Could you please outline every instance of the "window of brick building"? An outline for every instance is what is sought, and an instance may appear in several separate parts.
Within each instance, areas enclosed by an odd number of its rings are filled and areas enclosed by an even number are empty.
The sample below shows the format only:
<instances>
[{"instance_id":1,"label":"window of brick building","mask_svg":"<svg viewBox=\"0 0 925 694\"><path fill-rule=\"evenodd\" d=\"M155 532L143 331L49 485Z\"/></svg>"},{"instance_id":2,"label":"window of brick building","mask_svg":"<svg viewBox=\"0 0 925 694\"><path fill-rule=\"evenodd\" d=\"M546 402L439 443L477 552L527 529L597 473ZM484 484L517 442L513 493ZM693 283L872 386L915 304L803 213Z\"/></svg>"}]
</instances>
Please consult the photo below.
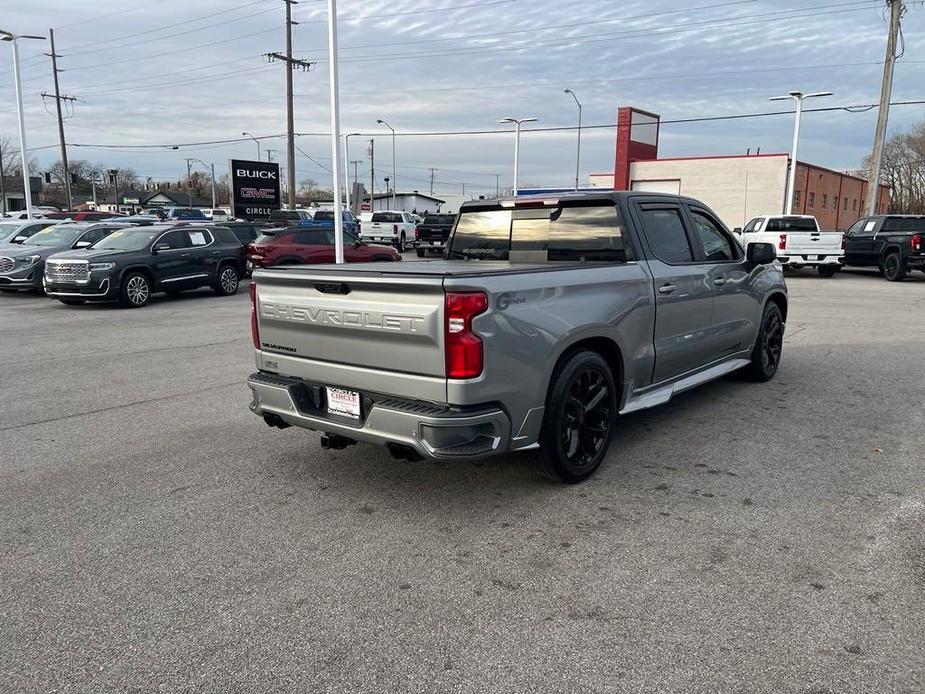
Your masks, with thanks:
<instances>
[{"instance_id":1,"label":"window of brick building","mask_svg":"<svg viewBox=\"0 0 925 694\"><path fill-rule=\"evenodd\" d=\"M852 210L853 212L857 210L857 200L855 197L852 201Z\"/></svg>"},{"instance_id":2,"label":"window of brick building","mask_svg":"<svg viewBox=\"0 0 925 694\"><path fill-rule=\"evenodd\" d=\"M815 193L813 192L809 192L808 197L808 207L810 208L814 208L815 200Z\"/></svg>"},{"instance_id":3,"label":"window of brick building","mask_svg":"<svg viewBox=\"0 0 925 694\"><path fill-rule=\"evenodd\" d=\"M797 189L794 193L793 206L795 207L799 207L801 200L801 191Z\"/></svg>"},{"instance_id":4,"label":"window of brick building","mask_svg":"<svg viewBox=\"0 0 925 694\"><path fill-rule=\"evenodd\" d=\"M843 211L847 211L848 201L847 195L843 200Z\"/></svg>"},{"instance_id":5,"label":"window of brick building","mask_svg":"<svg viewBox=\"0 0 925 694\"><path fill-rule=\"evenodd\" d=\"M826 209L827 207L828 200L828 196L827 194L823 194L822 199L822 209Z\"/></svg>"}]
</instances>

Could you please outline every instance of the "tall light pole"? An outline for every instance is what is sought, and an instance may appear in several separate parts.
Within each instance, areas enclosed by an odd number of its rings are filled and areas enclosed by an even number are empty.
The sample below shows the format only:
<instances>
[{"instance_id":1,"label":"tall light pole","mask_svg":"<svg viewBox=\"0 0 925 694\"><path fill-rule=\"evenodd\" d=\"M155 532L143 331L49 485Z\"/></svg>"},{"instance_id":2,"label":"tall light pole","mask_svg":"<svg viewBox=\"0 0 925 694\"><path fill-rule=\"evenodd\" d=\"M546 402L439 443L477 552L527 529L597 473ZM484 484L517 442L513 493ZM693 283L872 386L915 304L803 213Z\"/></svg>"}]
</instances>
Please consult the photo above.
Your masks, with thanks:
<instances>
[{"instance_id":1,"label":"tall light pole","mask_svg":"<svg viewBox=\"0 0 925 694\"><path fill-rule=\"evenodd\" d=\"M17 40L24 39L45 40L45 37L33 35L15 35L10 32L0 30L0 40L12 42L13 67L16 96L23 183L27 217L32 219L32 210L31 189L29 177L28 159L22 97L22 91Z\"/></svg>"},{"instance_id":2,"label":"tall light pole","mask_svg":"<svg viewBox=\"0 0 925 694\"><path fill-rule=\"evenodd\" d=\"M339 102L337 27L337 19L336 0L328 0L328 53L331 133L332 171L334 213L335 241L335 262L341 264L345 262L344 253L343 220L340 198L340 125Z\"/></svg>"},{"instance_id":3,"label":"tall light pole","mask_svg":"<svg viewBox=\"0 0 925 694\"><path fill-rule=\"evenodd\" d=\"M396 145L395 130L389 123L379 118L376 123L384 125L390 129L392 134L392 162L393 166L392 185L392 210L396 209L397 204L396 201L397 183L396 168Z\"/></svg>"},{"instance_id":4,"label":"tall light pole","mask_svg":"<svg viewBox=\"0 0 925 694\"><path fill-rule=\"evenodd\" d=\"M519 145L521 126L524 123L537 121L539 119L531 117L518 119L511 117L507 117L497 121L500 123L513 123L515 127L514 166L513 177L513 188L512 193L513 197L517 197L518 185L519 163Z\"/></svg>"},{"instance_id":5,"label":"tall light pole","mask_svg":"<svg viewBox=\"0 0 925 694\"><path fill-rule=\"evenodd\" d=\"M253 140L256 144L257 148L257 161L261 161L261 149L260 142L255 136L248 132L242 132L242 136L246 136Z\"/></svg>"},{"instance_id":6,"label":"tall light pole","mask_svg":"<svg viewBox=\"0 0 925 694\"><path fill-rule=\"evenodd\" d=\"M581 140L582 116L582 105L575 94L570 88L565 88L564 93L571 95L578 107L578 123L577 142L576 163L575 186L576 192L579 188L580 162Z\"/></svg>"},{"instance_id":7,"label":"tall light pole","mask_svg":"<svg viewBox=\"0 0 925 694\"><path fill-rule=\"evenodd\" d=\"M188 163L192 161L199 163L210 168L211 186L212 208L216 209L216 193L215 174L214 163L208 163L196 158L188 159Z\"/></svg>"},{"instance_id":8,"label":"tall light pole","mask_svg":"<svg viewBox=\"0 0 925 694\"><path fill-rule=\"evenodd\" d=\"M351 209L351 197L349 175L347 168L350 162L349 155L349 137L360 135L360 133L348 133L344 138L344 160L345 172L344 176L345 180L345 205L347 209Z\"/></svg>"},{"instance_id":9,"label":"tall light pole","mask_svg":"<svg viewBox=\"0 0 925 694\"><path fill-rule=\"evenodd\" d=\"M817 92L806 94L799 91L790 91L788 95L772 97L768 100L775 101L793 99L796 103L794 130L790 161L790 168L784 208L784 214L791 215L795 188L795 179L803 103L804 99L834 95L832 92Z\"/></svg>"}]
</instances>

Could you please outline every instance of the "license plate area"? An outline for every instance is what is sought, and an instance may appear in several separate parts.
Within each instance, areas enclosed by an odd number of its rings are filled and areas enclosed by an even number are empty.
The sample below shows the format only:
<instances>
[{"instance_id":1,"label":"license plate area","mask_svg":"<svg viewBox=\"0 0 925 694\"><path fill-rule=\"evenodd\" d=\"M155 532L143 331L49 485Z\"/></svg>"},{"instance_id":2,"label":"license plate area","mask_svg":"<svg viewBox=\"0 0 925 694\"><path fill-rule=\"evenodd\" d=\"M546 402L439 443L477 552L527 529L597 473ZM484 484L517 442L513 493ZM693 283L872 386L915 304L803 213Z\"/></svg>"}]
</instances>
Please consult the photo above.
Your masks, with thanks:
<instances>
[{"instance_id":1,"label":"license plate area","mask_svg":"<svg viewBox=\"0 0 925 694\"><path fill-rule=\"evenodd\" d=\"M358 391L327 386L325 388L326 412L330 415L347 418L355 421L359 421L361 417L361 409L362 398Z\"/></svg>"}]
</instances>

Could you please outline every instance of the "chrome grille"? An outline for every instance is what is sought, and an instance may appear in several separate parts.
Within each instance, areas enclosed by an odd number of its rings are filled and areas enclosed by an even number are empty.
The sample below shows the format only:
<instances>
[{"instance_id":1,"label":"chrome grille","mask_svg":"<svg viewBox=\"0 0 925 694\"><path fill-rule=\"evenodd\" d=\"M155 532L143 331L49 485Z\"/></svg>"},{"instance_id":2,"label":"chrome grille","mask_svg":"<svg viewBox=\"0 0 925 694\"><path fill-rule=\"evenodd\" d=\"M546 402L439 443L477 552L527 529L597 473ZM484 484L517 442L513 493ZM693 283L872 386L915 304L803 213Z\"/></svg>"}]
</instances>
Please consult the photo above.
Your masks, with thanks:
<instances>
[{"instance_id":1,"label":"chrome grille","mask_svg":"<svg viewBox=\"0 0 925 694\"><path fill-rule=\"evenodd\" d=\"M80 282L89 280L89 272L88 263L84 262L50 261L46 264L45 271L45 276L48 280L58 282Z\"/></svg>"},{"instance_id":2,"label":"chrome grille","mask_svg":"<svg viewBox=\"0 0 925 694\"><path fill-rule=\"evenodd\" d=\"M14 265L14 259L7 257L0 257L0 273L7 272L11 270Z\"/></svg>"}]
</instances>

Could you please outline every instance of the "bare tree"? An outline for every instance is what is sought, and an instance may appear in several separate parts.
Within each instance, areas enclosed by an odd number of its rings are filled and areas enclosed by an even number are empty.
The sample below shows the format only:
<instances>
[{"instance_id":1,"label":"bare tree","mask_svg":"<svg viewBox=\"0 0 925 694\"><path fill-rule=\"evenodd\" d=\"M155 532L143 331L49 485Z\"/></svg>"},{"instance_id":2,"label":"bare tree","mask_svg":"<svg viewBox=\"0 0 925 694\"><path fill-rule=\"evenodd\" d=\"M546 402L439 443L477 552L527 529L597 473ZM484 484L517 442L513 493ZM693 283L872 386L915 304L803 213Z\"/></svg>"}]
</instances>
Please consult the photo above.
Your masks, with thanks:
<instances>
[{"instance_id":1,"label":"bare tree","mask_svg":"<svg viewBox=\"0 0 925 694\"><path fill-rule=\"evenodd\" d=\"M12 142L9 138L0 138L0 157L2 157L3 170L5 177L16 177L21 176L22 168L19 147ZM29 169L32 175L37 175L39 167L37 161L34 157L28 156L28 163Z\"/></svg>"},{"instance_id":2,"label":"bare tree","mask_svg":"<svg viewBox=\"0 0 925 694\"><path fill-rule=\"evenodd\" d=\"M888 140L884 147L881 169L881 182L891 186L891 198L889 211L894 213L925 214L925 121L912 127L910 131L897 133ZM870 162L868 156L864 162L865 169L869 172Z\"/></svg>"}]
</instances>

